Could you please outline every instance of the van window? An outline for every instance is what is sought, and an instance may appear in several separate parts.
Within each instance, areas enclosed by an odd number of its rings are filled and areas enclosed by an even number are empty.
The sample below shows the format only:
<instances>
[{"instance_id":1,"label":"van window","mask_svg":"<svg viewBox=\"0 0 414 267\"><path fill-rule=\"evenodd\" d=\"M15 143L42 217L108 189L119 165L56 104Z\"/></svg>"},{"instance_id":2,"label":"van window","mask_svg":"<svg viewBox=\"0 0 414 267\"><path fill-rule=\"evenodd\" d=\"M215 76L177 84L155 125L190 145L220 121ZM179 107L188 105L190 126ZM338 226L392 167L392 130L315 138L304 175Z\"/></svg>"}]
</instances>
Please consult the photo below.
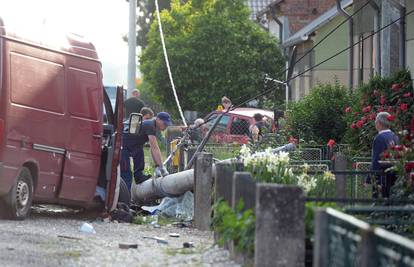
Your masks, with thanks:
<instances>
[{"instance_id":1,"label":"van window","mask_svg":"<svg viewBox=\"0 0 414 267\"><path fill-rule=\"evenodd\" d=\"M12 52L10 54L10 64L11 102L13 103L28 107L30 107L45 111L57 112L63 114L64 112L64 66L53 62Z\"/></svg>"},{"instance_id":2,"label":"van window","mask_svg":"<svg viewBox=\"0 0 414 267\"><path fill-rule=\"evenodd\" d=\"M101 114L99 109L102 109L102 100L100 96L102 88L99 87L98 80L98 76L96 73L88 71L70 67L68 73L68 93L69 97L68 101L70 114L75 116L89 119L94 120L99 120L98 114Z\"/></svg>"}]
</instances>

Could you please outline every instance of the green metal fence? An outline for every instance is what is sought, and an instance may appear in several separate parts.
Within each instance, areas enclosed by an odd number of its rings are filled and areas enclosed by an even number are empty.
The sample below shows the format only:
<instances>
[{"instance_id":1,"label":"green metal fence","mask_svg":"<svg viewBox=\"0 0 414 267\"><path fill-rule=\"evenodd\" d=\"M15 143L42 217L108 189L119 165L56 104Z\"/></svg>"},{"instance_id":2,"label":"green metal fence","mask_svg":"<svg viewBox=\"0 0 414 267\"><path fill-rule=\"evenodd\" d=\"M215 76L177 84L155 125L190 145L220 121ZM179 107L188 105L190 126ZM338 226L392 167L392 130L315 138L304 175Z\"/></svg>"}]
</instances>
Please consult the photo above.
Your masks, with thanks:
<instances>
[{"instance_id":1,"label":"green metal fence","mask_svg":"<svg viewBox=\"0 0 414 267\"><path fill-rule=\"evenodd\" d=\"M352 216L333 209L328 208L317 210L315 220L315 238L314 261L314 266L334 267L338 266L342 267L355 266L371 267L384 266L414 266L414 242L408 239L380 228L371 226L367 223Z\"/></svg>"}]
</instances>

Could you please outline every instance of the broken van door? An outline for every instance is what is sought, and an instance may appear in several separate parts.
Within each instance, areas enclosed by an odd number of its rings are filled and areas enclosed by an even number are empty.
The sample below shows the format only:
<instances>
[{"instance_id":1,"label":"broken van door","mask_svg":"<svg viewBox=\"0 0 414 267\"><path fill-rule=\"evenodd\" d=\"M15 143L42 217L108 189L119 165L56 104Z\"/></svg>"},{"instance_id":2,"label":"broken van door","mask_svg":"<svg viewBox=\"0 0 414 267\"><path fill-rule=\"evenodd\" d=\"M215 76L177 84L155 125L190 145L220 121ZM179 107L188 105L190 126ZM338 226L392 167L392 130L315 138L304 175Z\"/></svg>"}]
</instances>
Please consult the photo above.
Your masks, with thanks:
<instances>
[{"instance_id":1,"label":"broken van door","mask_svg":"<svg viewBox=\"0 0 414 267\"><path fill-rule=\"evenodd\" d=\"M66 140L66 156L64 160L64 167L61 187L59 194L59 198L69 200L85 202L90 202L94 196L96 188L100 165L101 151L101 143L103 128L102 104L103 102L102 81L100 75L100 71L97 64L95 71L93 66L86 64L86 66L90 66L92 70L74 66L69 68L68 73L68 81L67 85L69 122L68 129L68 140Z\"/></svg>"},{"instance_id":2,"label":"broken van door","mask_svg":"<svg viewBox=\"0 0 414 267\"><path fill-rule=\"evenodd\" d=\"M114 144L114 149L112 163L111 173L111 177L107 187L107 193L106 206L109 211L112 208L117 200L116 192L117 188L118 181L117 180L121 178L118 175L118 167L120 156L121 143L121 139L123 128L123 106L124 106L123 102L124 96L123 98L124 91L122 86L117 86L117 93L114 118L115 133Z\"/></svg>"}]
</instances>

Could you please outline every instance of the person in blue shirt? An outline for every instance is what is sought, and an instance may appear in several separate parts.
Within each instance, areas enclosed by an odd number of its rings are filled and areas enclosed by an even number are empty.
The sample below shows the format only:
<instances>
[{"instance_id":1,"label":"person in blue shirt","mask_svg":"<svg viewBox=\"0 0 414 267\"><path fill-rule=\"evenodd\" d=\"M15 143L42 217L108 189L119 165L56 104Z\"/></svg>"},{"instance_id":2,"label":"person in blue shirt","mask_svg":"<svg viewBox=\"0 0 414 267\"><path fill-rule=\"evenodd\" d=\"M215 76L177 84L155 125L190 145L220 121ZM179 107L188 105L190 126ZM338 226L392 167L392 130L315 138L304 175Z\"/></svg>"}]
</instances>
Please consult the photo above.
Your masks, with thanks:
<instances>
[{"instance_id":1,"label":"person in blue shirt","mask_svg":"<svg viewBox=\"0 0 414 267\"><path fill-rule=\"evenodd\" d=\"M379 162L381 159L381 154L390 148L398 144L399 140L397 136L391 131L390 126L390 122L388 119L391 115L387 112L379 112L376 117L375 124L376 129L378 133L374 138L372 145L372 154L371 171L383 171L392 166L388 165L380 164ZM378 197L378 193L377 186L380 186L382 195L384 197L389 197L390 190L395 181L396 177L395 172L387 172L383 174L376 174L376 180L373 184L373 197ZM366 182L371 184L370 178L368 178Z\"/></svg>"},{"instance_id":2,"label":"person in blue shirt","mask_svg":"<svg viewBox=\"0 0 414 267\"><path fill-rule=\"evenodd\" d=\"M150 152L156 167L156 171L160 176L164 176L168 175L168 172L163 165L161 153L157 141L156 136L157 132L165 130L167 127L172 125L172 121L170 115L166 112L160 112L154 118L143 121L139 134L131 134L124 132L122 136L122 144L120 165L121 173L121 177L123 178L129 189L131 189L132 181L133 176L136 184L142 183L151 177L143 173L145 165L144 150L144 145L148 142L150 145ZM131 170L130 159L131 157L133 159L134 167L134 171Z\"/></svg>"}]
</instances>

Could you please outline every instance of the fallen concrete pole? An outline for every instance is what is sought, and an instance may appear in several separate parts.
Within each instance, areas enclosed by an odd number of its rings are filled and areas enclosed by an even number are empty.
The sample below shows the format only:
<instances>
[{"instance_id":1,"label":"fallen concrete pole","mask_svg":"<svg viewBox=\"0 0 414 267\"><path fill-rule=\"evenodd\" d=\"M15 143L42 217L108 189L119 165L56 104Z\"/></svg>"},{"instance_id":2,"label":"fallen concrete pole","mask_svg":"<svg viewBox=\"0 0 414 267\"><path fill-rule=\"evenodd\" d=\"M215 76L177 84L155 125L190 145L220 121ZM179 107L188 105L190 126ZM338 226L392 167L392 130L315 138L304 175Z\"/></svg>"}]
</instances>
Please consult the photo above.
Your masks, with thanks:
<instances>
[{"instance_id":1,"label":"fallen concrete pole","mask_svg":"<svg viewBox=\"0 0 414 267\"><path fill-rule=\"evenodd\" d=\"M141 203L152 200L162 198L168 196L172 197L179 196L190 190L193 190L194 182L194 170L192 169L187 170L165 176L163 177L151 179L137 185L133 185L131 190L132 194L132 201L137 203ZM290 151L295 150L295 144L289 144L276 148L271 152L278 153L282 151ZM239 161L235 158L233 158L220 161L230 163ZM213 168L212 173L213 177L216 177L215 164L213 164Z\"/></svg>"},{"instance_id":2,"label":"fallen concrete pole","mask_svg":"<svg viewBox=\"0 0 414 267\"><path fill-rule=\"evenodd\" d=\"M153 179L149 179L139 184L132 187L132 200L135 202L143 202L152 200L160 198L167 196L178 196L188 191L193 189L194 181L194 169L188 170L172 174L166 176Z\"/></svg>"}]
</instances>

